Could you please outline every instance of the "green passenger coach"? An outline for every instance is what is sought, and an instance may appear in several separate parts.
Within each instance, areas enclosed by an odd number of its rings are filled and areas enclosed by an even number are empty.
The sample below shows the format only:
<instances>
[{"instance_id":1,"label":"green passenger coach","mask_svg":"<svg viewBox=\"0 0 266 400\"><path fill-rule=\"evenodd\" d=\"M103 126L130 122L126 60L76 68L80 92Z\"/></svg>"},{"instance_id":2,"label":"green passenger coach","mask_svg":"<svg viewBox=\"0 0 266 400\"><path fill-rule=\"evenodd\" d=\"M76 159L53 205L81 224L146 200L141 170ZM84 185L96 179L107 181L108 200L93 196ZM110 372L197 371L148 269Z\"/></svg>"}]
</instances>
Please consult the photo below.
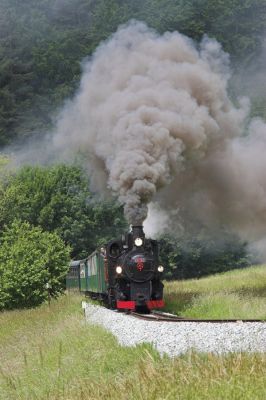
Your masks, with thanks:
<instances>
[{"instance_id":1,"label":"green passenger coach","mask_svg":"<svg viewBox=\"0 0 266 400\"><path fill-rule=\"evenodd\" d=\"M69 290L73 289L80 290L80 261L72 261L70 264L69 271L67 275L66 282L66 289Z\"/></svg>"},{"instance_id":2,"label":"green passenger coach","mask_svg":"<svg viewBox=\"0 0 266 400\"><path fill-rule=\"evenodd\" d=\"M104 266L104 255L100 251L96 250L88 258L81 260L71 262L69 272L67 276L66 283L66 289L76 289L82 292L94 294L99 294L107 292L107 285L105 277Z\"/></svg>"}]
</instances>

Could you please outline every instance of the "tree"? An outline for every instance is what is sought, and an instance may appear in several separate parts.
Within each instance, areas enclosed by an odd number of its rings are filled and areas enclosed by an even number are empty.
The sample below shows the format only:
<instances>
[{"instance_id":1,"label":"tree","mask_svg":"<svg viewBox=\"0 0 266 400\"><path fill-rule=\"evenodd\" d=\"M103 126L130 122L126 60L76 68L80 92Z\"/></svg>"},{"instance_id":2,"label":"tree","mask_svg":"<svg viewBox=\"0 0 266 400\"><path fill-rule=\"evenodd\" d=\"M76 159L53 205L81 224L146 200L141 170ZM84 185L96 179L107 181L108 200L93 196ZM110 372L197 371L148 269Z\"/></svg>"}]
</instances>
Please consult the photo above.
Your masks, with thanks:
<instances>
[{"instance_id":1,"label":"tree","mask_svg":"<svg viewBox=\"0 0 266 400\"><path fill-rule=\"evenodd\" d=\"M177 237L169 235L165 235L160 240L160 255L162 263L166 268L165 275L166 279L184 279L197 278L208 275L227 271L231 269L242 268L250 264L247 248L247 244L243 242L232 234L226 233L221 230L220 236L211 236L200 237L189 235L181 237Z\"/></svg>"},{"instance_id":2,"label":"tree","mask_svg":"<svg viewBox=\"0 0 266 400\"><path fill-rule=\"evenodd\" d=\"M69 267L70 253L70 248L64 244L57 234L45 232L37 227L33 227L28 223L15 220L10 226L6 228L1 239L0 256L0 309L7 309L37 306L47 299L48 295L46 284L48 283L50 287L50 296L57 297L64 289L65 277Z\"/></svg>"},{"instance_id":3,"label":"tree","mask_svg":"<svg viewBox=\"0 0 266 400\"><path fill-rule=\"evenodd\" d=\"M103 201L89 191L89 181L79 166L56 165L48 167L25 166L10 177L3 189L3 193L0 199L0 228L10 224L16 219L26 221L35 226L41 226L44 230L57 233L64 241L72 247L72 257L82 258L89 254L100 244L120 234L127 226L123 214L122 207L113 200Z\"/></svg>"}]
</instances>

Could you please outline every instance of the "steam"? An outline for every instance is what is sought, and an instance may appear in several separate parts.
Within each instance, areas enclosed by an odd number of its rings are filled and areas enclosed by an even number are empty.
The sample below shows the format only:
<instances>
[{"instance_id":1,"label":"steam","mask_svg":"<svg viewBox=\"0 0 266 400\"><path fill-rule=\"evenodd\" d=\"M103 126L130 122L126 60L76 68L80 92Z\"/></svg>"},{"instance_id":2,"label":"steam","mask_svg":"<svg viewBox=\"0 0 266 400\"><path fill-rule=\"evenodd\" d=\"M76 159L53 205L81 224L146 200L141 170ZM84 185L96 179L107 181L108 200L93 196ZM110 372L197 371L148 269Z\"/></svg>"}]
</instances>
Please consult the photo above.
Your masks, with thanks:
<instances>
[{"instance_id":1,"label":"steam","mask_svg":"<svg viewBox=\"0 0 266 400\"><path fill-rule=\"evenodd\" d=\"M266 125L261 119L253 120L247 128L247 119L249 111L249 102L246 98L239 99L237 106L231 102L227 92L230 75L228 55L223 52L219 43L205 37L198 47L188 38L176 32L159 35L144 24L134 21L121 28L107 41L100 45L90 60L86 62L79 92L74 100L67 105L59 119L54 144L58 150L66 155L79 151L85 155L94 191L113 193L123 205L128 221L133 224L143 224L150 206L149 216L146 222L147 229L154 224L154 214L160 217L162 230L170 226L206 226L210 228L228 224L231 229L247 239L260 240L265 235L266 217ZM167 223L168 215L177 215L178 223Z\"/></svg>"}]
</instances>

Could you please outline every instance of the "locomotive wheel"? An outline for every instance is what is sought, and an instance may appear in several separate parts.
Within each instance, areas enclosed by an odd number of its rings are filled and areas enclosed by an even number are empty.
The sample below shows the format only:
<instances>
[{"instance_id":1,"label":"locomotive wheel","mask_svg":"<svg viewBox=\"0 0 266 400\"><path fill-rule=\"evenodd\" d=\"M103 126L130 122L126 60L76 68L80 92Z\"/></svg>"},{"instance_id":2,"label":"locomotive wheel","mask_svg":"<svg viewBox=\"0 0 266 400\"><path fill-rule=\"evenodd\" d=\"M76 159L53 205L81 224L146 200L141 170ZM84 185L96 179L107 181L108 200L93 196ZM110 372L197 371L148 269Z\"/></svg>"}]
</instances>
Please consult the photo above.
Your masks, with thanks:
<instances>
[{"instance_id":1,"label":"locomotive wheel","mask_svg":"<svg viewBox=\"0 0 266 400\"><path fill-rule=\"evenodd\" d=\"M140 314L150 314L151 311L149 309L146 305L144 306L137 306L136 308L136 312Z\"/></svg>"},{"instance_id":2,"label":"locomotive wheel","mask_svg":"<svg viewBox=\"0 0 266 400\"><path fill-rule=\"evenodd\" d=\"M108 306L109 308L114 310L115 308L116 310L116 301L114 295L109 292L108 295Z\"/></svg>"}]
</instances>

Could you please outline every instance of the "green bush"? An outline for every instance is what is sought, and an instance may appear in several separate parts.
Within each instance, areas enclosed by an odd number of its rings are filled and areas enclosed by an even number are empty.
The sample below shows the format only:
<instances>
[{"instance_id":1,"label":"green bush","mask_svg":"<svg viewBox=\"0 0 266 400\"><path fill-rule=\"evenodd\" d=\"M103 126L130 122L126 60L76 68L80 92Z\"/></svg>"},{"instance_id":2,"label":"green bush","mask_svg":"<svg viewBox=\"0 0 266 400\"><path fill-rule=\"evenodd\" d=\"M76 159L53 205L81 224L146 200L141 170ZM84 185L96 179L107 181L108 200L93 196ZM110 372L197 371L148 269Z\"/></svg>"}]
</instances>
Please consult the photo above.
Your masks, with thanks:
<instances>
[{"instance_id":1,"label":"green bush","mask_svg":"<svg viewBox=\"0 0 266 400\"><path fill-rule=\"evenodd\" d=\"M221 234L224 237L199 237L191 235L185 235L182 237L176 237L172 235L165 235L160 240L160 255L161 261L166 268L165 275L165 279L183 279L198 278L205 276L227 271L233 269L247 267L250 263L250 256L248 252L247 245L235 236L229 233L225 234L221 228Z\"/></svg>"},{"instance_id":2,"label":"green bush","mask_svg":"<svg viewBox=\"0 0 266 400\"><path fill-rule=\"evenodd\" d=\"M49 282L50 288L50 296L55 297L64 290L64 284L69 262L70 247L67 247L57 234L42 231L39 227L33 227L27 222L22 222L16 219L3 233L0 250L0 309L6 309L30 307L39 305L48 298L48 292L45 285Z\"/></svg>"}]
</instances>

